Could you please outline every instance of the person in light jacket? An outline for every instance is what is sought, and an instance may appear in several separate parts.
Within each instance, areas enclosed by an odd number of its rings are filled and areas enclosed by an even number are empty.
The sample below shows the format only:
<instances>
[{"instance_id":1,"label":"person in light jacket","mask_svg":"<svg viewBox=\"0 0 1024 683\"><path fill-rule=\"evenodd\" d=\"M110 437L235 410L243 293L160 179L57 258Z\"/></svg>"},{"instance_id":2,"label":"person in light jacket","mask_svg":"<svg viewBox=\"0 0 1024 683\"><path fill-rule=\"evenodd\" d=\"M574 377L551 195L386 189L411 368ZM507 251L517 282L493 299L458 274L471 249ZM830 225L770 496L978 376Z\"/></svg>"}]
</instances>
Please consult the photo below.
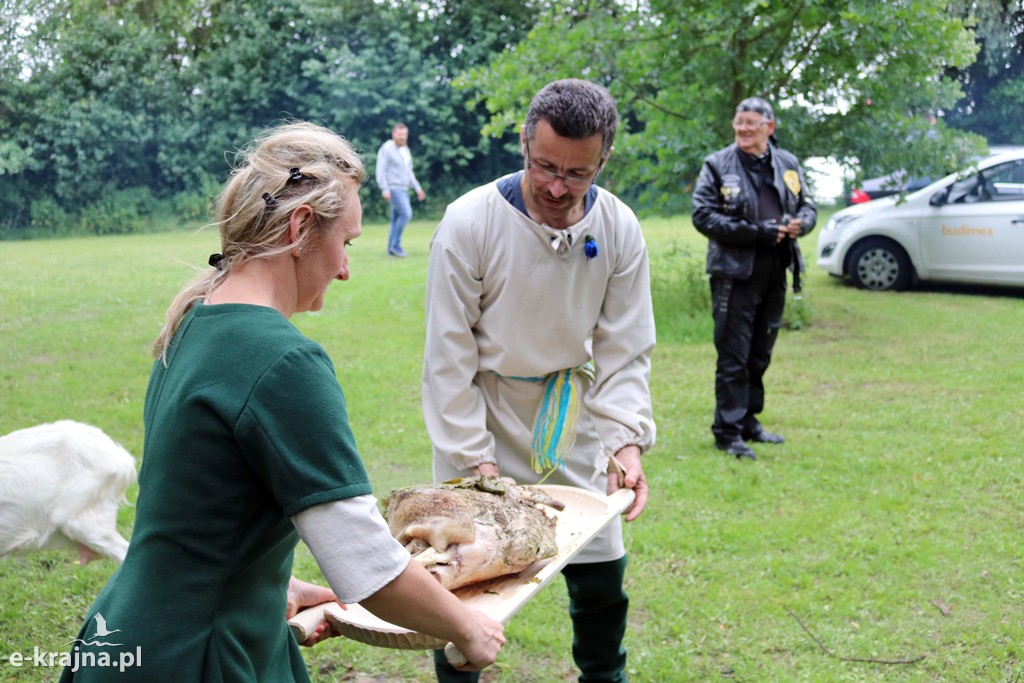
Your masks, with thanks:
<instances>
[{"instance_id":1,"label":"person in light jacket","mask_svg":"<svg viewBox=\"0 0 1024 683\"><path fill-rule=\"evenodd\" d=\"M404 123L398 123L393 127L391 139L382 144L378 151L376 166L376 180L383 198L390 203L390 225L387 251L390 255L396 257L406 257L405 253L401 246L401 238L405 228L412 217L412 211L409 193L410 188L414 189L420 202L425 199L425 194L413 171L413 160L408 145L409 129Z\"/></svg>"},{"instance_id":2,"label":"person in light jacket","mask_svg":"<svg viewBox=\"0 0 1024 683\"><path fill-rule=\"evenodd\" d=\"M426 289L426 338L423 377L423 410L432 445L434 480L477 475L506 476L525 484L547 483L582 488L601 495L623 488L633 489L636 497L624 520L637 520L646 505L648 489L641 457L656 442L649 383L655 335L646 244L637 218L623 202L594 183L610 155L619 116L607 90L580 79L549 82L532 100L521 134L524 168L471 191L448 206L431 242ZM584 681L626 682L626 650L623 643L627 625L628 598L623 585L626 561L621 519L614 520L563 569L573 627L573 656ZM439 650L434 658L439 682L476 681L477 675L453 671Z\"/></svg>"}]
</instances>

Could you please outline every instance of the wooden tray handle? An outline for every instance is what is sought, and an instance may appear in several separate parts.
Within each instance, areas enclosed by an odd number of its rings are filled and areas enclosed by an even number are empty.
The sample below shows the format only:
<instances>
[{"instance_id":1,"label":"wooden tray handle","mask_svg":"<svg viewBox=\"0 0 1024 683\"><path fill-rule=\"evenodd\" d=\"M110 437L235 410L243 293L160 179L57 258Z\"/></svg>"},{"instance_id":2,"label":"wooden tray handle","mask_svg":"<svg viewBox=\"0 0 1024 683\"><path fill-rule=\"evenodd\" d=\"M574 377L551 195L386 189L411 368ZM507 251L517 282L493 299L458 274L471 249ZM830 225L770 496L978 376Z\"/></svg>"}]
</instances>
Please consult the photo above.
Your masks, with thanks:
<instances>
[{"instance_id":1,"label":"wooden tray handle","mask_svg":"<svg viewBox=\"0 0 1024 683\"><path fill-rule=\"evenodd\" d=\"M307 640L326 619L326 613L331 612L337 616L341 615L343 608L336 602L329 602L304 609L288 620L288 624L297 641L301 644Z\"/></svg>"},{"instance_id":2,"label":"wooden tray handle","mask_svg":"<svg viewBox=\"0 0 1024 683\"><path fill-rule=\"evenodd\" d=\"M304 609L288 620L288 624L297 641L301 644L306 641L325 620L328 611L338 617L344 609L335 602L329 602ZM457 667L465 665L469 661L453 643L448 643L444 649L447 659L452 666Z\"/></svg>"}]
</instances>

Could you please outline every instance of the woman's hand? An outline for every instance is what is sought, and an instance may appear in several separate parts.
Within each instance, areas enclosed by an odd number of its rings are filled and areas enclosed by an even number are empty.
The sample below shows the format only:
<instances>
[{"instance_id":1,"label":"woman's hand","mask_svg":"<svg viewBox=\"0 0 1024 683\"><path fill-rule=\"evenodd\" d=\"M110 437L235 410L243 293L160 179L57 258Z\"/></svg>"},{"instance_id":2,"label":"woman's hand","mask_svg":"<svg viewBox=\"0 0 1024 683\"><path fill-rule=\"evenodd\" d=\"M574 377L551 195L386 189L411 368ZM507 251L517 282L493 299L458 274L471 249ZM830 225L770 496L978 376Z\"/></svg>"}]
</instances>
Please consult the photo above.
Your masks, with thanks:
<instances>
[{"instance_id":1,"label":"woman's hand","mask_svg":"<svg viewBox=\"0 0 1024 683\"><path fill-rule=\"evenodd\" d=\"M466 662L450 662L454 668L465 672L478 671L494 663L505 641L503 625L478 611L472 610L467 637L459 642L453 641Z\"/></svg>"},{"instance_id":2,"label":"woman's hand","mask_svg":"<svg viewBox=\"0 0 1024 683\"><path fill-rule=\"evenodd\" d=\"M335 593L327 588L299 580L293 576L289 582L287 596L286 620L292 618L300 611L306 608L337 600ZM316 629L308 639L300 644L304 646L311 646L335 635L329 623L325 619ZM339 602L343 608L346 606Z\"/></svg>"}]
</instances>

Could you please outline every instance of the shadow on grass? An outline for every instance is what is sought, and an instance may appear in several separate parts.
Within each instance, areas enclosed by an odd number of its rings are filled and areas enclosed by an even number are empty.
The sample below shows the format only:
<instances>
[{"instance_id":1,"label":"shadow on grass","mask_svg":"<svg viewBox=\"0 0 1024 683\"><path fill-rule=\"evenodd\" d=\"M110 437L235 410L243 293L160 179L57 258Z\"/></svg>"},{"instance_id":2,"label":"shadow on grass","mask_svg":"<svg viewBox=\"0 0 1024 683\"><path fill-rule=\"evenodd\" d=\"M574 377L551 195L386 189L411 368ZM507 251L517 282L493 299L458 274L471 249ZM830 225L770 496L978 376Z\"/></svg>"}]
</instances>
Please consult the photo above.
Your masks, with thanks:
<instances>
[{"instance_id":1,"label":"shadow on grass","mask_svg":"<svg viewBox=\"0 0 1024 683\"><path fill-rule=\"evenodd\" d=\"M1001 298L1011 298L1024 299L1024 285L1018 287L995 285L982 285L955 283L919 282L907 293L921 292L973 296L983 296Z\"/></svg>"}]
</instances>

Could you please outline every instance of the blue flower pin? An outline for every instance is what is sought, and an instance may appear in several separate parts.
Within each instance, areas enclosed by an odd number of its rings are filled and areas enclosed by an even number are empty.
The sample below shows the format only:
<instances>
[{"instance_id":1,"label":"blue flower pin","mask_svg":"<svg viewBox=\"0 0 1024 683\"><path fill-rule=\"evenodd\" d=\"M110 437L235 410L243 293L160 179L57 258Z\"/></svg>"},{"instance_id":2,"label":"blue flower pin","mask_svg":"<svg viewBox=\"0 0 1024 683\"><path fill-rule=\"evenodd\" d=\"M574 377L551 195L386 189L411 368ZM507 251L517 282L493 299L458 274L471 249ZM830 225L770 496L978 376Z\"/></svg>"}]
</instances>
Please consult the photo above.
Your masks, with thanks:
<instances>
[{"instance_id":1,"label":"blue flower pin","mask_svg":"<svg viewBox=\"0 0 1024 683\"><path fill-rule=\"evenodd\" d=\"M585 235L584 251L585 255L588 260L591 260L597 257L599 253L599 248L595 239L590 235Z\"/></svg>"}]
</instances>

